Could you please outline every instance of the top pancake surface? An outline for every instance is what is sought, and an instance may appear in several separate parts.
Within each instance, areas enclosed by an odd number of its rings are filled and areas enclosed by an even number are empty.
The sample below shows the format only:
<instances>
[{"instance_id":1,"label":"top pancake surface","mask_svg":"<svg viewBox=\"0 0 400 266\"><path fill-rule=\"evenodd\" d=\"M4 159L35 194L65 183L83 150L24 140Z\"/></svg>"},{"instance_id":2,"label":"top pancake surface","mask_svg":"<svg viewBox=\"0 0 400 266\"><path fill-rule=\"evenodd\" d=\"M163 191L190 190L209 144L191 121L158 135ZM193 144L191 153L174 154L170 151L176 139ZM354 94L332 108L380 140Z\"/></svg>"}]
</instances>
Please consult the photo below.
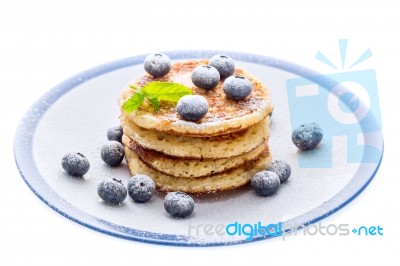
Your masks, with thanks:
<instances>
[{"instance_id":1,"label":"top pancake surface","mask_svg":"<svg viewBox=\"0 0 400 266\"><path fill-rule=\"evenodd\" d=\"M148 74L144 74L126 86L123 90L118 100L120 107L134 92L129 86L141 87L152 81L169 81L183 84L192 89L193 94L201 95L205 97L209 105L209 109L207 115L198 121L194 122L186 121L181 118L176 111L176 107L167 103L163 103L159 111L154 111L150 105L142 105L137 111L130 113L124 113L127 118L138 125L145 128L172 134L198 137L220 135L238 131L245 129L255 124L265 118L273 110L273 106L270 100L269 93L265 86L258 80L248 72L236 67L234 75L239 75L247 77L253 83L253 89L250 95L241 101L233 100L228 98L223 91L223 80L221 80L215 89L208 91L197 87L192 83L191 78L192 70L199 65L207 65L209 60L189 60L187 61L174 63L170 71L166 76L159 78L154 78Z\"/></svg>"}]
</instances>

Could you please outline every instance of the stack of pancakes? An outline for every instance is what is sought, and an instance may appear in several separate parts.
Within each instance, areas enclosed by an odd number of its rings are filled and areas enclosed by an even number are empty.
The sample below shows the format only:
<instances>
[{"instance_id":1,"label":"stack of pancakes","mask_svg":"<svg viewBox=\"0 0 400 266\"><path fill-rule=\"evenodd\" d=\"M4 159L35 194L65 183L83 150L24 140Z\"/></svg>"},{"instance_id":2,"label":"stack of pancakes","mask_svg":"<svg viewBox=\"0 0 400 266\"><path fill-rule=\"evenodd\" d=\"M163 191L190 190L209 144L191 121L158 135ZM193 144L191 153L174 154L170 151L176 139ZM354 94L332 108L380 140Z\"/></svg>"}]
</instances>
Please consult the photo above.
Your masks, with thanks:
<instances>
[{"instance_id":1,"label":"stack of pancakes","mask_svg":"<svg viewBox=\"0 0 400 266\"><path fill-rule=\"evenodd\" d=\"M208 101L209 107L207 115L198 121L192 122L183 120L176 111L176 106L164 102L159 111L154 111L149 104L144 104L138 110L131 113L121 112L120 118L124 133L123 140L126 152L125 156L132 174L145 174L149 176L155 181L157 189L161 191L180 191L190 193L206 193L231 189L241 186L247 183L256 172L266 169L271 160L267 143L269 135L269 115L273 110L268 91L259 80L243 69L236 68L234 75L246 76L253 84L252 93L244 99L238 101L227 98L222 88L222 79L214 90L208 91L196 87L191 81L192 70L199 65L206 65L208 60L190 60L173 64L171 70L166 76L154 79L151 75L145 74L127 85L122 91L118 100L120 107L134 92L129 85L139 88L152 81L165 81L181 83L192 89L193 94L202 95Z\"/></svg>"}]
</instances>

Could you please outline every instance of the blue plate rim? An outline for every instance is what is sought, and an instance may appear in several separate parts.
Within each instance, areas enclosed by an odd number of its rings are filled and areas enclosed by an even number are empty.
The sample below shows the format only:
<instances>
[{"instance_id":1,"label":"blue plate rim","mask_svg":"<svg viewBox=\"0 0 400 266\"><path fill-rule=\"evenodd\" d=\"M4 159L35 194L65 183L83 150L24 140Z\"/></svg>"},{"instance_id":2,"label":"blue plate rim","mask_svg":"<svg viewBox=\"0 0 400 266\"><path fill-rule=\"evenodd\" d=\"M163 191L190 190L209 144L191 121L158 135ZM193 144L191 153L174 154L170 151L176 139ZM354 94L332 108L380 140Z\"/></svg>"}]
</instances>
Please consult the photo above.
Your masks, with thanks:
<instances>
[{"instance_id":1,"label":"blue plate rim","mask_svg":"<svg viewBox=\"0 0 400 266\"><path fill-rule=\"evenodd\" d=\"M67 202L57 195L42 178L34 162L32 144L36 127L47 110L53 104L66 93L79 85L89 80L112 71L142 63L147 54L142 54L109 62L86 70L67 79L51 89L34 102L25 114L18 125L14 140L14 158L19 172L24 181L37 197L56 212L77 223L94 230L109 235L129 240L157 244L180 246L220 246L246 243L263 240L272 237L254 237L251 241L241 240L214 242L196 242L196 238L185 236L162 234L139 230L118 225L99 219L80 210ZM323 75L315 71L287 61L266 56L240 52L215 50L181 50L179 51L164 51L173 60L193 58L208 58L215 54L225 54L237 60L268 66L289 72L310 79L319 84L324 81L335 82L328 78L324 79L312 80L315 76L321 77ZM380 159L373 173L366 175L361 168L349 183L339 192L326 203L325 208L329 208L321 214L315 215L316 208L289 221L300 221L305 225L315 223L329 216L345 206L358 196L370 183L375 176L382 161L384 148L382 131L375 140L383 147ZM339 203L330 208L330 203L335 202L335 198L346 198ZM374 116L370 116L371 122L379 123ZM357 178L357 183L352 181ZM75 210L71 213L71 208Z\"/></svg>"}]
</instances>

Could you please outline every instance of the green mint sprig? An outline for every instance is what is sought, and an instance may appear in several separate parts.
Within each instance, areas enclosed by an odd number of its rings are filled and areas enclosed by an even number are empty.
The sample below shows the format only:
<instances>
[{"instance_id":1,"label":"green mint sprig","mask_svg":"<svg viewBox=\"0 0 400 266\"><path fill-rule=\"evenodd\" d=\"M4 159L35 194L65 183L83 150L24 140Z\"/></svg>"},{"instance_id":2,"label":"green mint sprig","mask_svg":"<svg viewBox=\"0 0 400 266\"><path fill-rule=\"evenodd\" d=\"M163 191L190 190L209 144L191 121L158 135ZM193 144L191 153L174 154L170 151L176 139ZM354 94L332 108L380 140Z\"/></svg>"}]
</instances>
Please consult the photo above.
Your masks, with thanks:
<instances>
[{"instance_id":1,"label":"green mint sprig","mask_svg":"<svg viewBox=\"0 0 400 266\"><path fill-rule=\"evenodd\" d=\"M160 106L160 101L174 102L174 103L178 102L181 97L192 94L192 90L189 88L179 83L169 82L153 81L140 88L137 88L133 86L129 86L136 91L128 100L126 100L122 107L123 111L130 113L136 110L141 106L145 99L152 105L155 110L159 110Z\"/></svg>"}]
</instances>

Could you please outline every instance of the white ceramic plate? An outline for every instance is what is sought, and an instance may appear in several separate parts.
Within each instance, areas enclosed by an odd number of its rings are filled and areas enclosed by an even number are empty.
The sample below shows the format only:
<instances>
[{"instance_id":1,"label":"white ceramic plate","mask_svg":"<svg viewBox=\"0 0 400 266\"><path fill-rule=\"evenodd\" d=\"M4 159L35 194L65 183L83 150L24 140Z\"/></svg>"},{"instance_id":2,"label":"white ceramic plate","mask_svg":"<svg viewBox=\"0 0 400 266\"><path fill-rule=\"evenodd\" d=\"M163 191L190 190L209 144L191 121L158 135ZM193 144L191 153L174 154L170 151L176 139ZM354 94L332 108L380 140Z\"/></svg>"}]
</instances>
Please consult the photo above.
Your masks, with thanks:
<instances>
[{"instance_id":1,"label":"white ceramic plate","mask_svg":"<svg viewBox=\"0 0 400 266\"><path fill-rule=\"evenodd\" d=\"M298 65L265 56L223 51L177 51L167 53L173 61L195 58L208 58L217 53L227 54L236 60L236 65L247 69L264 82L270 89L275 108L272 118L270 144L273 158L287 161L292 166L292 175L288 182L283 184L276 195L266 198L257 196L249 186L230 192L195 196L195 209L192 215L184 219L172 219L163 208L163 194L157 194L148 203L138 204L127 198L122 205L112 206L103 203L97 196L97 185L103 180L114 177L121 179L126 184L130 176L125 162L117 168L110 168L103 163L100 157L100 148L106 141L106 131L110 127L118 124L118 108L116 102L117 95L126 83L142 73L145 54L112 62L93 68L68 79L46 93L28 110L16 133L14 151L18 168L25 181L34 193L50 207L64 216L80 224L107 234L127 239L161 244L201 246L234 244L266 239L272 236L255 235L250 239L245 235L230 235L225 232L225 227L230 224L262 224L307 225L320 220L341 208L359 194L369 183L378 169L383 153L383 141L379 122L371 112L355 124L349 132L358 131L358 143L364 143L353 161L348 163L349 140L348 125L338 125L319 114L325 113L327 97L339 97L330 91L338 84L326 77ZM318 122L326 133L318 149L308 153L299 152L290 139L293 126L310 121ZM61 168L61 157L69 151L78 151L86 155L92 165L84 179L70 177ZM303 105L310 105L296 96L296 86L304 85L305 81L316 86L320 91L313 101L320 110L307 109ZM341 102L342 109L350 108L332 115L337 118L350 114L359 119L351 103ZM358 107L365 111L367 107L360 102ZM371 158L370 148L376 153Z\"/></svg>"}]
</instances>

